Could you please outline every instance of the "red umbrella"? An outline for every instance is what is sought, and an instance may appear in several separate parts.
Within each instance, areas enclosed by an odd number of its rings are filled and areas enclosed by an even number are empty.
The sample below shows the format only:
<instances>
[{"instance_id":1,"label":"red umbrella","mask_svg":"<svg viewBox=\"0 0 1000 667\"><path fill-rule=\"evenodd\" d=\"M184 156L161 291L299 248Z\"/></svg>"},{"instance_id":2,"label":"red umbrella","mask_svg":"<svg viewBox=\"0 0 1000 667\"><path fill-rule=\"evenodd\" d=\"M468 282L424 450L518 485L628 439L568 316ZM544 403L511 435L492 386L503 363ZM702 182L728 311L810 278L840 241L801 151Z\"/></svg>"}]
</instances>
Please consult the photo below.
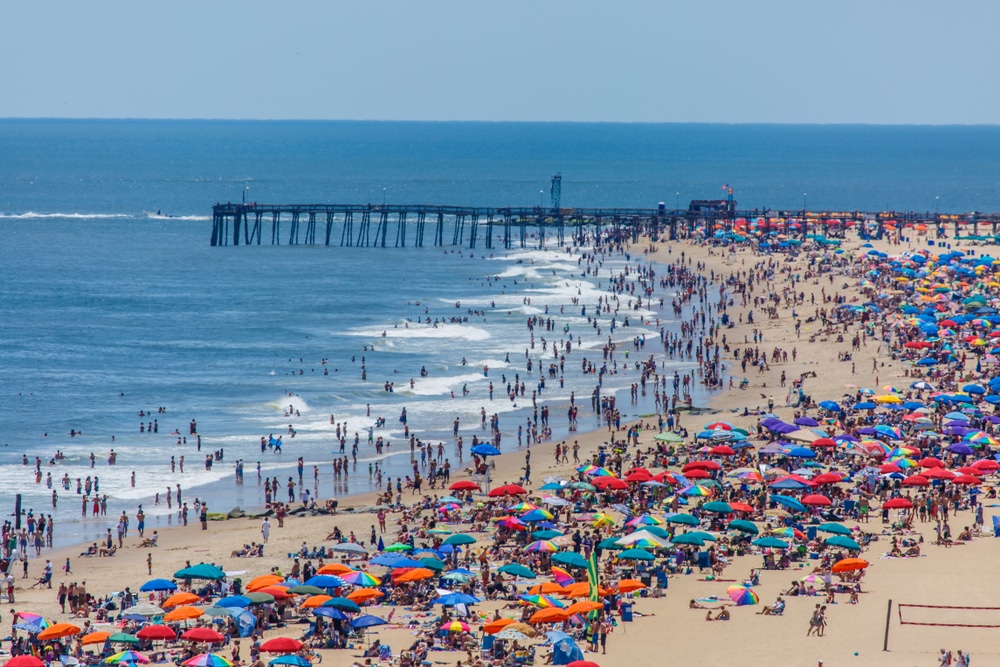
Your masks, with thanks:
<instances>
[{"instance_id":1,"label":"red umbrella","mask_svg":"<svg viewBox=\"0 0 1000 667\"><path fill-rule=\"evenodd\" d=\"M833 439L821 437L811 443L811 447L836 447L836 443Z\"/></svg>"},{"instance_id":2,"label":"red umbrella","mask_svg":"<svg viewBox=\"0 0 1000 667\"><path fill-rule=\"evenodd\" d=\"M261 652L274 653L293 653L303 648L304 644L294 638L280 637L276 637L262 644L260 648Z\"/></svg>"},{"instance_id":3,"label":"red umbrella","mask_svg":"<svg viewBox=\"0 0 1000 667\"><path fill-rule=\"evenodd\" d=\"M698 468L710 470L718 470L722 468L721 464L715 461L708 460L692 461L684 466L681 471L685 473L692 469L698 469Z\"/></svg>"},{"instance_id":4,"label":"red umbrella","mask_svg":"<svg viewBox=\"0 0 1000 667\"><path fill-rule=\"evenodd\" d=\"M632 483L637 483L646 482L652 480L652 475L647 471L637 470L627 475L625 481ZM603 477L598 479L604 479Z\"/></svg>"},{"instance_id":5,"label":"red umbrella","mask_svg":"<svg viewBox=\"0 0 1000 667\"><path fill-rule=\"evenodd\" d=\"M927 468L944 467L944 462L938 458L932 457L925 457L918 461L918 464L920 467Z\"/></svg>"},{"instance_id":6,"label":"red umbrella","mask_svg":"<svg viewBox=\"0 0 1000 667\"><path fill-rule=\"evenodd\" d=\"M677 480L667 471L663 471L654 476L653 479L662 483L669 484L677 484Z\"/></svg>"},{"instance_id":7,"label":"red umbrella","mask_svg":"<svg viewBox=\"0 0 1000 667\"><path fill-rule=\"evenodd\" d=\"M893 463L886 463L879 466L879 471L881 474L900 473L903 471L897 464Z\"/></svg>"},{"instance_id":8,"label":"red umbrella","mask_svg":"<svg viewBox=\"0 0 1000 667\"><path fill-rule=\"evenodd\" d=\"M628 485L625 480L612 477L599 477L592 480L592 483L596 488L601 489L623 490L628 488Z\"/></svg>"},{"instance_id":9,"label":"red umbrella","mask_svg":"<svg viewBox=\"0 0 1000 667\"><path fill-rule=\"evenodd\" d=\"M710 449L709 453L712 455L721 456L731 456L736 454L736 451L727 445L719 445Z\"/></svg>"},{"instance_id":10,"label":"red umbrella","mask_svg":"<svg viewBox=\"0 0 1000 667\"><path fill-rule=\"evenodd\" d=\"M700 468L692 468L692 469L684 471L683 474L690 479L704 479L712 476L706 471Z\"/></svg>"},{"instance_id":11,"label":"red umbrella","mask_svg":"<svg viewBox=\"0 0 1000 667\"><path fill-rule=\"evenodd\" d=\"M646 468L644 467L634 467L626 471L626 475L629 475L638 472L651 475L653 474Z\"/></svg>"},{"instance_id":12,"label":"red umbrella","mask_svg":"<svg viewBox=\"0 0 1000 667\"><path fill-rule=\"evenodd\" d=\"M883 506L884 509L906 509L914 507L912 503L909 499L902 497L898 497L888 500Z\"/></svg>"},{"instance_id":13,"label":"red umbrella","mask_svg":"<svg viewBox=\"0 0 1000 667\"><path fill-rule=\"evenodd\" d=\"M480 488L479 484L469 480L461 480L453 483L449 486L449 489L455 491L462 491L479 490Z\"/></svg>"},{"instance_id":14,"label":"red umbrella","mask_svg":"<svg viewBox=\"0 0 1000 667\"><path fill-rule=\"evenodd\" d=\"M817 476L812 480L814 484L820 485L825 484L839 483L843 480L843 476L839 473L827 472L829 473L824 473Z\"/></svg>"},{"instance_id":15,"label":"red umbrella","mask_svg":"<svg viewBox=\"0 0 1000 667\"><path fill-rule=\"evenodd\" d=\"M969 475L957 475L950 481L954 484L973 485L977 485L982 483L980 479L976 477Z\"/></svg>"},{"instance_id":16,"label":"red umbrella","mask_svg":"<svg viewBox=\"0 0 1000 667\"><path fill-rule=\"evenodd\" d=\"M725 422L714 422L709 424L704 427L708 430L720 430L731 431L733 427Z\"/></svg>"},{"instance_id":17,"label":"red umbrella","mask_svg":"<svg viewBox=\"0 0 1000 667\"><path fill-rule=\"evenodd\" d=\"M994 460L986 459L978 460L972 464L972 466L982 471L993 471L1000 470L1000 463Z\"/></svg>"},{"instance_id":18,"label":"red umbrella","mask_svg":"<svg viewBox=\"0 0 1000 667\"><path fill-rule=\"evenodd\" d=\"M136 634L139 639L160 640L171 640L176 639L177 635L170 627L163 625L149 625L139 630Z\"/></svg>"},{"instance_id":19,"label":"red umbrella","mask_svg":"<svg viewBox=\"0 0 1000 667\"><path fill-rule=\"evenodd\" d=\"M184 632L181 636L182 639L199 642L220 643L224 641L224 637L220 633L209 627L195 627Z\"/></svg>"},{"instance_id":20,"label":"red umbrella","mask_svg":"<svg viewBox=\"0 0 1000 667\"><path fill-rule=\"evenodd\" d=\"M44 667L44 662L32 655L24 654L26 655L20 655L9 660L4 664L13 667Z\"/></svg>"},{"instance_id":21,"label":"red umbrella","mask_svg":"<svg viewBox=\"0 0 1000 667\"><path fill-rule=\"evenodd\" d=\"M749 512L753 512L754 508L748 504L740 502L730 502L729 504L731 508L735 511Z\"/></svg>"},{"instance_id":22,"label":"red umbrella","mask_svg":"<svg viewBox=\"0 0 1000 667\"><path fill-rule=\"evenodd\" d=\"M956 468L954 472L964 475L969 475L978 477L984 473L980 470L971 466L966 466L964 467Z\"/></svg>"},{"instance_id":23,"label":"red umbrella","mask_svg":"<svg viewBox=\"0 0 1000 667\"><path fill-rule=\"evenodd\" d=\"M801 502L806 505L821 506L829 506L833 504L830 499L824 495L820 494L810 494L812 495L807 495L802 498Z\"/></svg>"},{"instance_id":24,"label":"red umbrella","mask_svg":"<svg viewBox=\"0 0 1000 667\"><path fill-rule=\"evenodd\" d=\"M902 485L911 486L927 486L931 483L927 478L921 475L911 475L903 480L901 483Z\"/></svg>"},{"instance_id":25,"label":"red umbrella","mask_svg":"<svg viewBox=\"0 0 1000 667\"><path fill-rule=\"evenodd\" d=\"M926 478L943 479L952 479L956 476L954 473L941 467L932 467L922 473L922 476Z\"/></svg>"},{"instance_id":26,"label":"red umbrella","mask_svg":"<svg viewBox=\"0 0 1000 667\"><path fill-rule=\"evenodd\" d=\"M568 663L566 667L601 667L596 663L591 661L583 660L576 660Z\"/></svg>"},{"instance_id":27,"label":"red umbrella","mask_svg":"<svg viewBox=\"0 0 1000 667\"><path fill-rule=\"evenodd\" d=\"M522 486L515 484L507 484L493 489L487 494L490 497L513 496L526 494L527 490Z\"/></svg>"}]
</instances>

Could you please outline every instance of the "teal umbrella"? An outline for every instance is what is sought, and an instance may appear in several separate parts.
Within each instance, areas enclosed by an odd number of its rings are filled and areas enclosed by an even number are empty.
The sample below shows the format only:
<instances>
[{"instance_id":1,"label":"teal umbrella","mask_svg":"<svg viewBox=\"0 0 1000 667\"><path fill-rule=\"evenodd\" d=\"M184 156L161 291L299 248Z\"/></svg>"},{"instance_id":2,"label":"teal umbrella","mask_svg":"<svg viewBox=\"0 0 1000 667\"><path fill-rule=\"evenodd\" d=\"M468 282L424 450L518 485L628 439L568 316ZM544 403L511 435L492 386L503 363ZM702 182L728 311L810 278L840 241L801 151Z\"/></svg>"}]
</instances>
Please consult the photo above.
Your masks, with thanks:
<instances>
[{"instance_id":1,"label":"teal umbrella","mask_svg":"<svg viewBox=\"0 0 1000 667\"><path fill-rule=\"evenodd\" d=\"M173 577L181 579L195 579L220 580L225 577L225 573L218 567L206 563L202 563L190 567L184 568L174 573Z\"/></svg>"},{"instance_id":2,"label":"teal umbrella","mask_svg":"<svg viewBox=\"0 0 1000 667\"><path fill-rule=\"evenodd\" d=\"M443 562L438 559L430 557L426 557L420 559L422 566L436 572L441 572L444 568Z\"/></svg>"},{"instance_id":3,"label":"teal umbrella","mask_svg":"<svg viewBox=\"0 0 1000 667\"><path fill-rule=\"evenodd\" d=\"M669 540L670 536L669 532L665 529L660 526L650 525L644 526L641 529L654 535L660 538Z\"/></svg>"},{"instance_id":4,"label":"teal umbrella","mask_svg":"<svg viewBox=\"0 0 1000 667\"><path fill-rule=\"evenodd\" d=\"M768 548L787 549L790 545L785 541L775 537L768 536L753 540L752 544L759 547Z\"/></svg>"},{"instance_id":5,"label":"teal umbrella","mask_svg":"<svg viewBox=\"0 0 1000 667\"><path fill-rule=\"evenodd\" d=\"M704 541L708 541L715 542L717 538L710 533L703 531L691 531L685 534L695 536L696 536Z\"/></svg>"},{"instance_id":6,"label":"teal umbrella","mask_svg":"<svg viewBox=\"0 0 1000 667\"><path fill-rule=\"evenodd\" d=\"M699 519L689 514L678 513L666 517L666 521L669 523L694 526L700 523Z\"/></svg>"},{"instance_id":7,"label":"teal umbrella","mask_svg":"<svg viewBox=\"0 0 1000 667\"><path fill-rule=\"evenodd\" d=\"M573 552L562 552L554 555L551 560L554 562L578 567L585 568L588 566L587 561L580 554Z\"/></svg>"},{"instance_id":8,"label":"teal umbrella","mask_svg":"<svg viewBox=\"0 0 1000 667\"><path fill-rule=\"evenodd\" d=\"M861 551L861 546L856 541L848 537L841 535L833 535L825 539L825 543L828 545L840 547L852 550Z\"/></svg>"},{"instance_id":9,"label":"teal umbrella","mask_svg":"<svg viewBox=\"0 0 1000 667\"><path fill-rule=\"evenodd\" d=\"M852 533L850 529L841 524L835 523L824 523L818 526L818 530L838 535L851 536Z\"/></svg>"},{"instance_id":10,"label":"teal umbrella","mask_svg":"<svg viewBox=\"0 0 1000 667\"><path fill-rule=\"evenodd\" d=\"M532 537L537 540L550 540L554 538L562 536L564 533L560 532L560 531L548 529L549 530L540 530L532 532Z\"/></svg>"},{"instance_id":11,"label":"teal umbrella","mask_svg":"<svg viewBox=\"0 0 1000 667\"><path fill-rule=\"evenodd\" d=\"M601 541L597 546L602 549L609 549L620 550L626 548L618 543L617 540L621 538L615 537L610 537Z\"/></svg>"},{"instance_id":12,"label":"teal umbrella","mask_svg":"<svg viewBox=\"0 0 1000 667\"><path fill-rule=\"evenodd\" d=\"M619 556L620 559L629 560L636 560L651 561L655 559L654 555L644 549L629 549L622 552Z\"/></svg>"},{"instance_id":13,"label":"teal umbrella","mask_svg":"<svg viewBox=\"0 0 1000 667\"><path fill-rule=\"evenodd\" d=\"M456 546L472 544L476 543L476 538L466 534L458 533L450 536L443 541L443 544Z\"/></svg>"},{"instance_id":14,"label":"teal umbrella","mask_svg":"<svg viewBox=\"0 0 1000 667\"><path fill-rule=\"evenodd\" d=\"M711 512L723 514L728 514L733 512L732 507L727 502L719 501L711 501L701 506L701 509Z\"/></svg>"},{"instance_id":15,"label":"teal umbrella","mask_svg":"<svg viewBox=\"0 0 1000 667\"><path fill-rule=\"evenodd\" d=\"M704 546L704 540L699 535L687 533L685 534L675 535L671 540L673 544L700 546Z\"/></svg>"},{"instance_id":16,"label":"teal umbrella","mask_svg":"<svg viewBox=\"0 0 1000 667\"><path fill-rule=\"evenodd\" d=\"M498 571L514 576L532 579L537 576L532 570L522 565L515 563L511 563L499 567Z\"/></svg>"},{"instance_id":17,"label":"teal umbrella","mask_svg":"<svg viewBox=\"0 0 1000 667\"><path fill-rule=\"evenodd\" d=\"M730 529L754 535L759 534L759 529L755 524L747 520L737 519L730 522L728 526Z\"/></svg>"}]
</instances>

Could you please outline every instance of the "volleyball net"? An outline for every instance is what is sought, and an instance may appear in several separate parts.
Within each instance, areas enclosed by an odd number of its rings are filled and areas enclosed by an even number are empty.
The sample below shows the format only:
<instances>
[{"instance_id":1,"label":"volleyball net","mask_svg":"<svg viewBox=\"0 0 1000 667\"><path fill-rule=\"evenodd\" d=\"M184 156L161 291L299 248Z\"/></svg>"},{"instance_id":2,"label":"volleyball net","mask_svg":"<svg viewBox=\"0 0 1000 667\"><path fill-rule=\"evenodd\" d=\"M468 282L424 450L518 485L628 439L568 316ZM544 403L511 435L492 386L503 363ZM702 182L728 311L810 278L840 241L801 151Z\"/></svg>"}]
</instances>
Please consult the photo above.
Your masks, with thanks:
<instances>
[{"instance_id":1,"label":"volleyball net","mask_svg":"<svg viewBox=\"0 0 1000 667\"><path fill-rule=\"evenodd\" d=\"M913 626L959 628L1000 628L1000 607L937 605L898 603L896 607L900 626Z\"/></svg>"}]
</instances>

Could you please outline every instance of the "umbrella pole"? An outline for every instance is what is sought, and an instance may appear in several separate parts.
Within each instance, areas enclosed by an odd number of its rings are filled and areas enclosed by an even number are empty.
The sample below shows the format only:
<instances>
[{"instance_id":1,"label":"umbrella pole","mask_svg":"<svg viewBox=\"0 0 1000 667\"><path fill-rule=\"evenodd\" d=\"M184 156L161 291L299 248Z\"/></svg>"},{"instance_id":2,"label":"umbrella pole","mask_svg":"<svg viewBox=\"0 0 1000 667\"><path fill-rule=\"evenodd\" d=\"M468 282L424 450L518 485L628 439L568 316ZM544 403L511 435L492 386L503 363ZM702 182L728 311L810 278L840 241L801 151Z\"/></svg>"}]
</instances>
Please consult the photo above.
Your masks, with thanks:
<instances>
[{"instance_id":1,"label":"umbrella pole","mask_svg":"<svg viewBox=\"0 0 1000 667\"><path fill-rule=\"evenodd\" d=\"M891 616L892 606L892 600L889 598L887 606L887 611L884 637L883 652L888 652L888 647L889 637Z\"/></svg>"}]
</instances>

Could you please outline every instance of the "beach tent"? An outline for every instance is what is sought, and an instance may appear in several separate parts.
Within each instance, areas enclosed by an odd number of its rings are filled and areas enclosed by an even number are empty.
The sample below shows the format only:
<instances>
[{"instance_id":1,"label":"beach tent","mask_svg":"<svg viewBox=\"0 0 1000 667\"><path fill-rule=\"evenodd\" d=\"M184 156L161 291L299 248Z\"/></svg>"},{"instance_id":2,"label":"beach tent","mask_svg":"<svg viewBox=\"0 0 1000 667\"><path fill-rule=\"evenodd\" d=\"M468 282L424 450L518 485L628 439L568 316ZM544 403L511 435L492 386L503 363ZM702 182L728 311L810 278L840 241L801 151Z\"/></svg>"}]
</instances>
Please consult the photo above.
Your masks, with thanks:
<instances>
[{"instance_id":1,"label":"beach tent","mask_svg":"<svg viewBox=\"0 0 1000 667\"><path fill-rule=\"evenodd\" d=\"M571 636L560 631L553 631L546 633L552 642L552 664L557 665L567 665L573 661L582 660L584 656L582 651L574 642Z\"/></svg>"}]
</instances>

